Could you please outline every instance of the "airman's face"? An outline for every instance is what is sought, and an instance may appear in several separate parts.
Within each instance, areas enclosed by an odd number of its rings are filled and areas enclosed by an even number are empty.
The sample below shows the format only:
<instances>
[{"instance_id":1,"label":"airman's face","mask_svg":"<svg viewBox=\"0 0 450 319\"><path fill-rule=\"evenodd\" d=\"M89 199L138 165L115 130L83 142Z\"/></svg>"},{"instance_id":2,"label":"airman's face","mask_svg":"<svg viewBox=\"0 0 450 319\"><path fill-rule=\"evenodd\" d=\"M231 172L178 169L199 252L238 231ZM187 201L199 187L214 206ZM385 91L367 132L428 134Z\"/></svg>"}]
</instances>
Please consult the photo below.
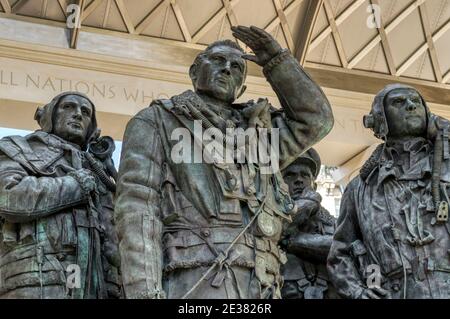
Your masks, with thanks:
<instances>
[{"instance_id":1,"label":"airman's face","mask_svg":"<svg viewBox=\"0 0 450 319\"><path fill-rule=\"evenodd\" d=\"M197 92L202 93L225 102L231 103L238 97L243 85L245 79L246 67L245 61L242 57L242 52L234 48L225 45L221 46L213 47L211 51L207 52L205 57L201 61L197 68L193 78L194 86Z\"/></svg>"},{"instance_id":2,"label":"airman's face","mask_svg":"<svg viewBox=\"0 0 450 319\"><path fill-rule=\"evenodd\" d=\"M53 132L56 135L68 141L81 146L85 143L92 120L93 111L93 107L90 102L86 98L76 95L69 95L62 98L57 106L54 117Z\"/></svg>"},{"instance_id":3,"label":"airman's face","mask_svg":"<svg viewBox=\"0 0 450 319\"><path fill-rule=\"evenodd\" d=\"M295 200L299 198L303 192L305 188L309 187L310 188L314 188L314 176L312 171L309 165L306 164L302 165L294 164L287 167L283 172L283 176L284 180L288 186L291 197Z\"/></svg>"},{"instance_id":4,"label":"airman's face","mask_svg":"<svg viewBox=\"0 0 450 319\"><path fill-rule=\"evenodd\" d=\"M412 89L403 88L405 89L395 89L388 93L384 100L386 118L389 130L388 137L398 138L401 137L415 137L424 136L426 131L427 119L426 109L418 92Z\"/></svg>"}]
</instances>

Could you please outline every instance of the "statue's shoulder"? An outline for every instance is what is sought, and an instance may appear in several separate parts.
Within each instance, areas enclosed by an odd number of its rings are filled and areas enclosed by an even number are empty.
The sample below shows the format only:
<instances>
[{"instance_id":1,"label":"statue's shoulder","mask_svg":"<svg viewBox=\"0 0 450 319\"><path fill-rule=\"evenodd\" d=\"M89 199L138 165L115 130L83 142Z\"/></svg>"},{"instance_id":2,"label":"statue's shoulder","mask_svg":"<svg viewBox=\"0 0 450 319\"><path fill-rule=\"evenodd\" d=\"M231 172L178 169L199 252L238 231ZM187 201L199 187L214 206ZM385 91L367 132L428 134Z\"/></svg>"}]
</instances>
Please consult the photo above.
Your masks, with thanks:
<instances>
[{"instance_id":1,"label":"statue's shoulder","mask_svg":"<svg viewBox=\"0 0 450 319\"><path fill-rule=\"evenodd\" d=\"M361 186L365 184L365 182L361 175L357 175L352 179L350 181L346 186L344 191L343 193L343 197L345 196L347 197L352 195L349 194L354 194L359 190Z\"/></svg>"},{"instance_id":2,"label":"statue's shoulder","mask_svg":"<svg viewBox=\"0 0 450 319\"><path fill-rule=\"evenodd\" d=\"M159 122L160 122L161 113L164 109L162 102L162 100L153 100L150 105L144 108L137 113L131 118L130 123L134 122L137 120L141 120L149 123L155 125Z\"/></svg>"},{"instance_id":3,"label":"statue's shoulder","mask_svg":"<svg viewBox=\"0 0 450 319\"><path fill-rule=\"evenodd\" d=\"M180 109L184 107L185 102L200 98L193 91L189 90L177 95L170 97L172 98L163 99L159 99L153 100L149 106L143 109L136 114L133 118L155 122L157 123L159 121L164 117L171 116L171 115L180 113L181 115Z\"/></svg>"},{"instance_id":4,"label":"statue's shoulder","mask_svg":"<svg viewBox=\"0 0 450 319\"><path fill-rule=\"evenodd\" d=\"M384 144L381 144L377 146L377 147L366 162L365 162L360 170L360 174L359 175L361 179L367 182L373 174L373 173L378 167L382 158L384 148Z\"/></svg>"},{"instance_id":5,"label":"statue's shoulder","mask_svg":"<svg viewBox=\"0 0 450 319\"><path fill-rule=\"evenodd\" d=\"M7 136L0 139L0 153L9 157L12 158L18 153L20 152L20 148L14 143L14 139L21 140L26 143L26 140L21 136Z\"/></svg>"},{"instance_id":6,"label":"statue's shoulder","mask_svg":"<svg viewBox=\"0 0 450 319\"><path fill-rule=\"evenodd\" d=\"M35 132L25 136L16 135L6 136L0 139L0 151L5 155L12 157L17 153L27 153L34 152L34 147L37 144L33 142L36 140L36 134Z\"/></svg>"},{"instance_id":7,"label":"statue's shoulder","mask_svg":"<svg viewBox=\"0 0 450 319\"><path fill-rule=\"evenodd\" d=\"M19 136L15 135L6 137L0 140L0 152L4 154L14 161L34 172L41 172L57 159L62 156L64 152L62 145L64 141L51 134L39 130L25 136Z\"/></svg>"},{"instance_id":8,"label":"statue's shoulder","mask_svg":"<svg viewBox=\"0 0 450 319\"><path fill-rule=\"evenodd\" d=\"M25 136L14 135L5 137L0 140L0 153L10 160L17 162L29 170L33 172L35 171L35 167L34 162L41 162L42 158L41 154L51 152L48 145L45 142L45 137L49 135L48 133L37 131ZM59 152L55 150L56 155L59 155Z\"/></svg>"}]
</instances>

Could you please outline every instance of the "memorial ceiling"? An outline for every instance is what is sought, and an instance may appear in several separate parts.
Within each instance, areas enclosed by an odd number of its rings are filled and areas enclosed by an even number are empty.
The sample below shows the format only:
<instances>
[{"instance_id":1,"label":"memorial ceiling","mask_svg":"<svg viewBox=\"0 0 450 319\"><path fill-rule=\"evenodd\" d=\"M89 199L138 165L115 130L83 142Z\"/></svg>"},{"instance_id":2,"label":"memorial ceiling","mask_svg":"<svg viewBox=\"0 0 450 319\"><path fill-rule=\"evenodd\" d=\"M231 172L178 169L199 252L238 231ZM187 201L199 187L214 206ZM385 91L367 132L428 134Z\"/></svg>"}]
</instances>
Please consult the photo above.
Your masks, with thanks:
<instances>
[{"instance_id":1,"label":"memorial ceiling","mask_svg":"<svg viewBox=\"0 0 450 319\"><path fill-rule=\"evenodd\" d=\"M231 38L230 26L238 24L259 26L271 33L299 59L324 86L375 94L379 87L390 81L403 81L424 88L427 95L433 96L433 89L437 90L439 97L432 97L432 101L439 103L450 101L450 53L450 0L240 0L81 0L77 1L57 0L0 0L1 9L5 14L64 23L67 17L65 9L70 2L82 4L81 27L108 30L129 35L130 37L155 38L178 42L190 47L201 47L218 39ZM68 37L71 47L76 48L79 29L75 29Z\"/></svg>"}]
</instances>

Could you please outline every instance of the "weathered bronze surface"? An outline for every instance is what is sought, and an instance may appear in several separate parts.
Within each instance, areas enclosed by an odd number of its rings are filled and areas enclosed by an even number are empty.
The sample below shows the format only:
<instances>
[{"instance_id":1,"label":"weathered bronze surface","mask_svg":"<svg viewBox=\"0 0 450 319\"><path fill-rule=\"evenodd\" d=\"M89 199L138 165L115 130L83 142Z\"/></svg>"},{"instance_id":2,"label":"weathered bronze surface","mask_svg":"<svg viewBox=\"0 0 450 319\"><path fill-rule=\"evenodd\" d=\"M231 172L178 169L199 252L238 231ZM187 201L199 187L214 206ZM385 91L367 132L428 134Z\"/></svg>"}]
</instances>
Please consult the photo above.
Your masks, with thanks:
<instances>
[{"instance_id":1,"label":"weathered bronze surface","mask_svg":"<svg viewBox=\"0 0 450 319\"><path fill-rule=\"evenodd\" d=\"M285 229L282 242L284 248L287 252L287 263L282 266L282 274L284 278L284 283L282 291L282 297L288 299L329 299L338 297L334 288L330 284L326 266L326 262L335 228L335 219L321 204L322 197L316 190L315 181L320 171L321 163L319 155L312 147L286 168L282 171L284 179L288 186L291 197L295 200L297 211L293 218L293 222Z\"/></svg>"},{"instance_id":2,"label":"weathered bronze surface","mask_svg":"<svg viewBox=\"0 0 450 319\"><path fill-rule=\"evenodd\" d=\"M120 166L115 214L120 243L124 287L127 298L279 298L281 286L280 264L286 260L284 254L277 245L281 235L283 222L291 219L289 213L294 207L280 173L262 174L258 165L247 161L243 163L174 163L171 152L177 141L170 139L174 130L183 127L193 131L193 120L202 120L202 126L218 128L222 133L228 128L280 128L280 168L286 167L302 153L325 136L331 130L333 123L331 108L324 94L303 70L293 56L281 47L269 34L255 27L240 27L232 27L234 35L252 49L256 56L248 56L232 41L215 42L199 55L189 71L195 91L187 91L168 100L157 100L140 112L129 122L125 133ZM265 99L243 103L233 102L243 93L247 66L245 59L253 61L262 67L265 75L282 103L282 109L276 112Z\"/></svg>"},{"instance_id":3,"label":"weathered bronze surface","mask_svg":"<svg viewBox=\"0 0 450 319\"><path fill-rule=\"evenodd\" d=\"M99 138L94 105L87 96L76 92L65 92L55 97L50 103L36 111L35 117L42 129L23 137L11 136L0 139L0 298L119 298L121 293L120 284L118 241L113 224L113 193L115 185L109 177L115 175L111 155L114 145L108 142L108 138ZM75 279L78 273L80 280Z\"/></svg>"},{"instance_id":4,"label":"weathered bronze surface","mask_svg":"<svg viewBox=\"0 0 450 319\"><path fill-rule=\"evenodd\" d=\"M333 282L342 296L348 298L450 298L450 228L448 218L449 191L447 186L450 180L448 128L449 122L432 114L420 94L414 88L399 84L386 86L375 98L371 112L364 120L365 126L372 129L377 137L383 141L362 168L359 175L348 186L343 196L341 210L328 261L328 269Z\"/></svg>"}]
</instances>

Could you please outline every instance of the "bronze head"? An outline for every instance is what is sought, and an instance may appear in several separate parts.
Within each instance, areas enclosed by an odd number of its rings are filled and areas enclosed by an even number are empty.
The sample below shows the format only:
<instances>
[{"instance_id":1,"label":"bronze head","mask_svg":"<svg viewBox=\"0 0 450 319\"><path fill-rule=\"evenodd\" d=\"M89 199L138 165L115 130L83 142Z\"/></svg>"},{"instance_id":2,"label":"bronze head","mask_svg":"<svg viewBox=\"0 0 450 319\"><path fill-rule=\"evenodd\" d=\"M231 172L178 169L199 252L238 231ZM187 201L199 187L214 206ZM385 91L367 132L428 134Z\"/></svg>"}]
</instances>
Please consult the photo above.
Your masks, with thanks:
<instances>
[{"instance_id":1,"label":"bronze head","mask_svg":"<svg viewBox=\"0 0 450 319\"><path fill-rule=\"evenodd\" d=\"M86 149L88 143L98 135L97 123L95 113L95 107L92 101L84 94L77 92L64 92L55 97L52 101L43 107L37 109L35 116L35 120L37 120L43 131L53 134L67 141L78 145L84 149Z\"/></svg>"},{"instance_id":2,"label":"bronze head","mask_svg":"<svg viewBox=\"0 0 450 319\"><path fill-rule=\"evenodd\" d=\"M320 157L315 149L311 148L306 152L299 157L282 171L283 176L284 180L288 186L291 197L295 200L299 198L305 189L306 188L316 189L316 185L315 181L317 178L320 171L321 163Z\"/></svg>"},{"instance_id":3,"label":"bronze head","mask_svg":"<svg viewBox=\"0 0 450 319\"><path fill-rule=\"evenodd\" d=\"M421 136L426 137L427 129L430 117L430 112L426 103L422 96L415 88L401 84L393 84L387 86L376 95L372 107L370 114L364 117L364 126L373 130L376 137L385 140L389 138L408 137L417 137Z\"/></svg>"},{"instance_id":4,"label":"bronze head","mask_svg":"<svg viewBox=\"0 0 450 319\"><path fill-rule=\"evenodd\" d=\"M224 102L231 103L239 97L245 90L244 82L246 77L247 69L246 60L242 57L245 51L237 44L230 40L224 40L222 41L217 41L208 46L203 52L198 55L190 68L190 76L196 92L216 99Z\"/></svg>"}]
</instances>

